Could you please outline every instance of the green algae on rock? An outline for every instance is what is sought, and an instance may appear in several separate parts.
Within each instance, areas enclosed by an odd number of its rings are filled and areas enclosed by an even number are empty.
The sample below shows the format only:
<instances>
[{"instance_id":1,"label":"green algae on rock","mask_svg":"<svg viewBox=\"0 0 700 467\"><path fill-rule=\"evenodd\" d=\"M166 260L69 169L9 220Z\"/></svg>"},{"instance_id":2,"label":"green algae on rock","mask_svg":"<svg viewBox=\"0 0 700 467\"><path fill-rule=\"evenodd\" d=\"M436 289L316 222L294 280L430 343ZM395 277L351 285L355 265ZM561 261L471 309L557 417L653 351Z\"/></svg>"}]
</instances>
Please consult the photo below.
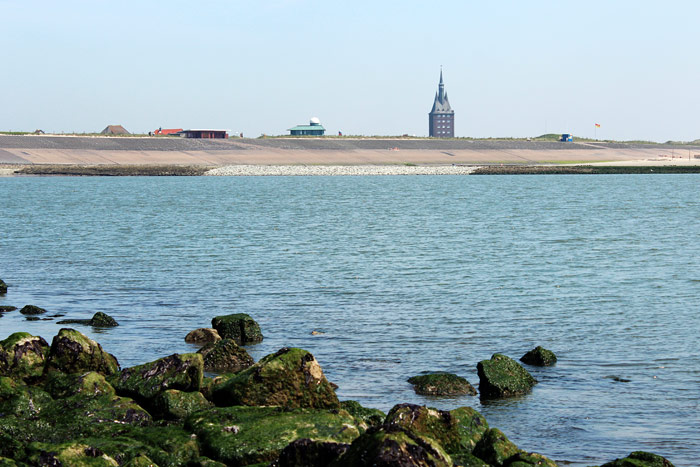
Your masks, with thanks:
<instances>
[{"instance_id":1,"label":"green algae on rock","mask_svg":"<svg viewBox=\"0 0 700 467\"><path fill-rule=\"evenodd\" d=\"M228 338L232 339L239 345L253 344L262 342L263 338L260 327L256 321L251 318L248 314L242 313L226 315L216 317L212 319L212 327L217 331L221 338Z\"/></svg>"},{"instance_id":2,"label":"green algae on rock","mask_svg":"<svg viewBox=\"0 0 700 467\"><path fill-rule=\"evenodd\" d=\"M11 378L2 376L0 379L0 420L4 417L16 417L20 418L29 417L33 417L40 413L46 406L52 402L51 396L40 388L26 385L20 381L16 382Z\"/></svg>"},{"instance_id":3,"label":"green algae on rock","mask_svg":"<svg viewBox=\"0 0 700 467\"><path fill-rule=\"evenodd\" d=\"M524 368L512 359L504 355L496 353L492 356L490 360L484 360L478 363L477 367L478 375L480 379L479 387L480 397L484 399L507 397L522 394L528 393L537 382Z\"/></svg>"},{"instance_id":4,"label":"green algae on rock","mask_svg":"<svg viewBox=\"0 0 700 467\"><path fill-rule=\"evenodd\" d=\"M306 438L302 438L291 443L282 450L278 459L269 465L273 467L325 467L329 465L347 451L350 445L345 443L326 442L313 440Z\"/></svg>"},{"instance_id":5,"label":"green algae on rock","mask_svg":"<svg viewBox=\"0 0 700 467\"><path fill-rule=\"evenodd\" d=\"M80 395L88 397L93 397L105 395L112 396L116 394L114 389L106 380L102 374L95 372L89 372L82 374L74 373L70 374L54 372L49 374L44 385L45 390L55 399L60 399Z\"/></svg>"},{"instance_id":6,"label":"green algae on rock","mask_svg":"<svg viewBox=\"0 0 700 467\"><path fill-rule=\"evenodd\" d=\"M439 443L446 452L451 456L454 461L459 463L462 459L470 457L475 448L489 428L487 421L481 414L471 407L463 407L448 411L444 411L413 404L398 404L391 409L387 415L385 425L399 426L420 436L432 439Z\"/></svg>"},{"instance_id":7,"label":"green algae on rock","mask_svg":"<svg viewBox=\"0 0 700 467\"><path fill-rule=\"evenodd\" d=\"M45 372L58 371L68 373L81 373L94 371L108 376L119 372L119 365L116 358L102 349L101 345L79 332L69 328L63 328L53 339L45 367Z\"/></svg>"},{"instance_id":8,"label":"green algae on rock","mask_svg":"<svg viewBox=\"0 0 700 467\"><path fill-rule=\"evenodd\" d=\"M110 316L102 312L96 312L91 319L69 319L58 321L57 324L80 324L87 325L95 327L114 327L119 325L116 320Z\"/></svg>"},{"instance_id":9,"label":"green algae on rock","mask_svg":"<svg viewBox=\"0 0 700 467\"><path fill-rule=\"evenodd\" d=\"M26 315L36 315L46 313L44 312L48 311L40 307L32 305L25 305L21 310L20 308L20 313Z\"/></svg>"},{"instance_id":10,"label":"green algae on rock","mask_svg":"<svg viewBox=\"0 0 700 467\"><path fill-rule=\"evenodd\" d=\"M536 453L532 453L521 451L506 460L505 467L558 467L555 462L540 454Z\"/></svg>"},{"instance_id":11,"label":"green algae on rock","mask_svg":"<svg viewBox=\"0 0 700 467\"><path fill-rule=\"evenodd\" d=\"M0 314L8 312L14 311L18 308L14 306L10 306L4 305L2 306L0 306Z\"/></svg>"},{"instance_id":12,"label":"green algae on rock","mask_svg":"<svg viewBox=\"0 0 700 467\"><path fill-rule=\"evenodd\" d=\"M115 459L107 455L99 449L90 446L81 442L77 441L48 446L40 446L29 456L29 460L32 465L51 466L64 466L117 467L119 464Z\"/></svg>"},{"instance_id":13,"label":"green algae on rock","mask_svg":"<svg viewBox=\"0 0 700 467\"><path fill-rule=\"evenodd\" d=\"M293 409L286 409L279 407L218 407L198 412L186 419L185 427L197 435L204 455L228 465L247 465L265 462L268 463L278 458L282 450L291 442L301 438L308 438L318 441L348 443L358 437L360 433L353 417L345 411L297 408Z\"/></svg>"},{"instance_id":14,"label":"green algae on rock","mask_svg":"<svg viewBox=\"0 0 700 467\"><path fill-rule=\"evenodd\" d=\"M340 401L340 407L345 410L367 427L381 425L387 416L381 410L372 408L364 408L359 402L351 400Z\"/></svg>"},{"instance_id":15,"label":"green algae on rock","mask_svg":"<svg viewBox=\"0 0 700 467\"><path fill-rule=\"evenodd\" d=\"M7 292L7 285L1 278L0 280L0 294L6 294Z\"/></svg>"},{"instance_id":16,"label":"green algae on rock","mask_svg":"<svg viewBox=\"0 0 700 467\"><path fill-rule=\"evenodd\" d=\"M42 375L47 357L49 348L48 344L42 337L34 336L25 332L16 332L0 342L0 375L18 378L28 382L38 379Z\"/></svg>"},{"instance_id":17,"label":"green algae on rock","mask_svg":"<svg viewBox=\"0 0 700 467\"><path fill-rule=\"evenodd\" d=\"M251 366L255 363L253 359L244 348L240 347L233 339L225 338L212 343L208 343L197 352L203 356L204 364L204 370L211 372L230 372L235 373L245 369Z\"/></svg>"},{"instance_id":18,"label":"green algae on rock","mask_svg":"<svg viewBox=\"0 0 700 467\"><path fill-rule=\"evenodd\" d=\"M174 389L168 389L158 394L153 401L153 413L159 418L170 420L180 420L185 418L195 412L201 410L211 407L212 404L199 392L185 392Z\"/></svg>"},{"instance_id":19,"label":"green algae on rock","mask_svg":"<svg viewBox=\"0 0 700 467\"><path fill-rule=\"evenodd\" d=\"M118 394L134 398L140 402L150 403L159 393L168 389L177 389L183 391L199 391L203 377L203 360L201 354L192 353L188 354L175 354L144 364L124 369L117 375L111 378L110 382L115 388Z\"/></svg>"},{"instance_id":20,"label":"green algae on rock","mask_svg":"<svg viewBox=\"0 0 700 467\"><path fill-rule=\"evenodd\" d=\"M537 346L537 347L529 351L520 358L520 361L527 364L535 366L550 366L554 365L557 361L557 357L552 351L545 349L541 346Z\"/></svg>"},{"instance_id":21,"label":"green algae on rock","mask_svg":"<svg viewBox=\"0 0 700 467\"><path fill-rule=\"evenodd\" d=\"M420 395L443 396L468 395L476 395L477 393L473 386L464 378L451 373L435 373L411 377L407 381L413 385L415 393Z\"/></svg>"},{"instance_id":22,"label":"green algae on rock","mask_svg":"<svg viewBox=\"0 0 700 467\"><path fill-rule=\"evenodd\" d=\"M450 456L433 439L420 436L412 431L396 425L383 425L379 427L373 427L354 441L346 452L330 465L334 467L350 467L370 465L389 466L410 466L453 467L453 462Z\"/></svg>"},{"instance_id":23,"label":"green algae on rock","mask_svg":"<svg viewBox=\"0 0 700 467\"><path fill-rule=\"evenodd\" d=\"M499 467L503 466L506 460L519 453L517 446L513 443L497 428L490 428L483 436L476 445L473 451L474 455L491 465Z\"/></svg>"},{"instance_id":24,"label":"green algae on rock","mask_svg":"<svg viewBox=\"0 0 700 467\"><path fill-rule=\"evenodd\" d=\"M664 457L654 454L642 451L636 451L631 453L625 458L615 460L602 465L601 467L673 467L673 464Z\"/></svg>"},{"instance_id":25,"label":"green algae on rock","mask_svg":"<svg viewBox=\"0 0 700 467\"><path fill-rule=\"evenodd\" d=\"M213 386L211 393L212 399L217 406L245 405L250 406L270 406L323 408L338 408L340 405L331 383L326 379L320 366L312 354L305 350L296 348L284 348L273 354L268 355L252 366Z\"/></svg>"},{"instance_id":26,"label":"green algae on rock","mask_svg":"<svg viewBox=\"0 0 700 467\"><path fill-rule=\"evenodd\" d=\"M192 343L212 343L222 339L216 329L210 328L200 328L189 332L185 338L185 342Z\"/></svg>"}]
</instances>

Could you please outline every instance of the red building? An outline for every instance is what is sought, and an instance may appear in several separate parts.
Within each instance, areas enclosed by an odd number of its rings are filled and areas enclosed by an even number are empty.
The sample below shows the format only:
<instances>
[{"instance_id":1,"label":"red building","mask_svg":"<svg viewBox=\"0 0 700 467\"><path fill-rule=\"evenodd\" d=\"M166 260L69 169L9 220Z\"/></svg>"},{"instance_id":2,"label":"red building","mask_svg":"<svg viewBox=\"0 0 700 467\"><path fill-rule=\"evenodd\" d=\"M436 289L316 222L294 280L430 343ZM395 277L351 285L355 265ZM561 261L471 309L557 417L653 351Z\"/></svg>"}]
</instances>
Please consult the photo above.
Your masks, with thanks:
<instances>
[{"instance_id":1,"label":"red building","mask_svg":"<svg viewBox=\"0 0 700 467\"><path fill-rule=\"evenodd\" d=\"M198 129L189 129L187 130L183 130L179 132L179 135L186 138L192 138L215 139L224 139L228 138L227 130Z\"/></svg>"},{"instance_id":2,"label":"red building","mask_svg":"<svg viewBox=\"0 0 700 467\"><path fill-rule=\"evenodd\" d=\"M156 135L162 136L169 135L175 135L183 131L184 130L180 128L176 129L165 129L159 128L153 132L155 136Z\"/></svg>"}]
</instances>

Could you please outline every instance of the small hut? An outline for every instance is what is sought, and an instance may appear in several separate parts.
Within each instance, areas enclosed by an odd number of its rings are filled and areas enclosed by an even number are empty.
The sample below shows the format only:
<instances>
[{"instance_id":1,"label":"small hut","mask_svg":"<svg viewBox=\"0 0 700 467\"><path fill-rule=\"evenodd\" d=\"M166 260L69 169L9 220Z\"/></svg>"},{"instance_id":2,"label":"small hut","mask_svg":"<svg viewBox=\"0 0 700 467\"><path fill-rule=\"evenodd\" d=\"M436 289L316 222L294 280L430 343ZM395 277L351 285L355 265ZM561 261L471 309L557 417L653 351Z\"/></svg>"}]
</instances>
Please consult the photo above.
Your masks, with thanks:
<instances>
[{"instance_id":1,"label":"small hut","mask_svg":"<svg viewBox=\"0 0 700 467\"><path fill-rule=\"evenodd\" d=\"M110 135L121 135L130 134L123 126L119 125L108 125L105 129L101 131L101 134Z\"/></svg>"}]
</instances>

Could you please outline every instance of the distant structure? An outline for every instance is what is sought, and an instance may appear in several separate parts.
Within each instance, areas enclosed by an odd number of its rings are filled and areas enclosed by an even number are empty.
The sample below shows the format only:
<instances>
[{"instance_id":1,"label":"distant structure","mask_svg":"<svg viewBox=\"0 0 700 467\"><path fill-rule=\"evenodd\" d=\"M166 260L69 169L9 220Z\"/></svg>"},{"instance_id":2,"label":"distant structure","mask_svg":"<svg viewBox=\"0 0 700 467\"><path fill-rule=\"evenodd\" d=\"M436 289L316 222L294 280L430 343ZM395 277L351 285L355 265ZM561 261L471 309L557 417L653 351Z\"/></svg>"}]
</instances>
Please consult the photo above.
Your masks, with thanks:
<instances>
[{"instance_id":1,"label":"distant structure","mask_svg":"<svg viewBox=\"0 0 700 467\"><path fill-rule=\"evenodd\" d=\"M101 134L112 135L119 135L130 134L123 126L119 125L108 125L106 128L101 131Z\"/></svg>"},{"instance_id":2,"label":"distant structure","mask_svg":"<svg viewBox=\"0 0 700 467\"><path fill-rule=\"evenodd\" d=\"M310 121L309 125L298 125L288 130L290 131L290 135L303 135L324 136L325 132L325 128L321 124L320 120L316 117L312 117Z\"/></svg>"},{"instance_id":3,"label":"distant structure","mask_svg":"<svg viewBox=\"0 0 700 467\"><path fill-rule=\"evenodd\" d=\"M450 106L447 94L444 88L442 68L440 74L439 89L435 96L433 107L429 114L429 136L440 138L454 138L454 111Z\"/></svg>"},{"instance_id":4,"label":"distant structure","mask_svg":"<svg viewBox=\"0 0 700 467\"><path fill-rule=\"evenodd\" d=\"M186 130L183 130L177 133L182 137L187 138L217 139L224 139L228 138L227 130L200 129L190 129Z\"/></svg>"},{"instance_id":5,"label":"distant structure","mask_svg":"<svg viewBox=\"0 0 700 467\"><path fill-rule=\"evenodd\" d=\"M183 131L183 129L182 128L174 129L167 129L159 128L152 133L155 135L160 136L171 135L175 135Z\"/></svg>"}]
</instances>

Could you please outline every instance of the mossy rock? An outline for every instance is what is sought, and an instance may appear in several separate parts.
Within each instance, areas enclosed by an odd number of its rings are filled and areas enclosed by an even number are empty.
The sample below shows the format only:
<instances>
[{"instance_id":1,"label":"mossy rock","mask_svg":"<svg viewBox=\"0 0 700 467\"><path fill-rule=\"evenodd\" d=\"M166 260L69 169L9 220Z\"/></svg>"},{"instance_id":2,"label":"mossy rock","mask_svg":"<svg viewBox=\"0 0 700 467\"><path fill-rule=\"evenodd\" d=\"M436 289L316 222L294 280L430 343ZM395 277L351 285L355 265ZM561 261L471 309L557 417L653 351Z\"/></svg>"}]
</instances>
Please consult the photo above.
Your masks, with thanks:
<instances>
[{"instance_id":1,"label":"mossy rock","mask_svg":"<svg viewBox=\"0 0 700 467\"><path fill-rule=\"evenodd\" d=\"M4 306L0 306L0 314L17 310L17 307L13 306L2 305Z\"/></svg>"},{"instance_id":2,"label":"mossy rock","mask_svg":"<svg viewBox=\"0 0 700 467\"><path fill-rule=\"evenodd\" d=\"M185 342L192 343L213 343L222 339L219 334L216 329L210 328L199 328L188 333L185 338Z\"/></svg>"},{"instance_id":3,"label":"mossy rock","mask_svg":"<svg viewBox=\"0 0 700 467\"><path fill-rule=\"evenodd\" d=\"M204 370L211 372L228 372L235 373L250 367L255 363L253 359L244 348L240 347L233 339L226 338L207 344L198 351L203 357L204 361Z\"/></svg>"},{"instance_id":4,"label":"mossy rock","mask_svg":"<svg viewBox=\"0 0 700 467\"><path fill-rule=\"evenodd\" d=\"M188 354L175 354L144 364L124 369L109 380L116 390L118 394L134 398L138 401L150 405L158 394L169 389L175 389L186 392L199 391L203 377L203 360L201 354L192 353Z\"/></svg>"},{"instance_id":5,"label":"mossy rock","mask_svg":"<svg viewBox=\"0 0 700 467\"><path fill-rule=\"evenodd\" d=\"M471 407L463 407L448 411L444 411L412 404L398 404L391 409L387 415L385 425L399 426L420 436L430 438L438 442L455 461L472 453L475 447L482 439L489 428L487 421L481 414Z\"/></svg>"},{"instance_id":6,"label":"mossy rock","mask_svg":"<svg viewBox=\"0 0 700 467\"><path fill-rule=\"evenodd\" d=\"M504 466L507 460L520 452L516 445L509 440L498 428L490 428L476 445L472 454L485 461L489 464L498 467Z\"/></svg>"},{"instance_id":7,"label":"mossy rock","mask_svg":"<svg viewBox=\"0 0 700 467\"><path fill-rule=\"evenodd\" d=\"M670 461L663 457L652 453L641 451L637 451L630 453L626 458L618 459L600 466L603 467L673 467L673 465Z\"/></svg>"},{"instance_id":8,"label":"mossy rock","mask_svg":"<svg viewBox=\"0 0 700 467\"><path fill-rule=\"evenodd\" d=\"M430 438L422 437L411 431L395 425L385 425L371 428L353 442L348 450L338 459L330 465L334 467L376 466L410 466L453 467L453 461L440 445Z\"/></svg>"},{"instance_id":9,"label":"mossy rock","mask_svg":"<svg viewBox=\"0 0 700 467\"><path fill-rule=\"evenodd\" d=\"M20 309L20 313L24 315L36 315L46 313L44 312L48 311L40 307L32 305L27 305Z\"/></svg>"},{"instance_id":10,"label":"mossy rock","mask_svg":"<svg viewBox=\"0 0 700 467\"><path fill-rule=\"evenodd\" d=\"M24 417L33 417L40 413L44 408L52 402L51 396L40 388L26 385L20 380L16 381L11 378L2 376L0 379L0 418L7 416Z\"/></svg>"},{"instance_id":11,"label":"mossy rock","mask_svg":"<svg viewBox=\"0 0 700 467\"><path fill-rule=\"evenodd\" d=\"M37 379L42 375L47 357L49 348L48 344L43 338L24 332L16 332L0 342L0 375L16 378L31 382Z\"/></svg>"},{"instance_id":12,"label":"mossy rock","mask_svg":"<svg viewBox=\"0 0 700 467\"><path fill-rule=\"evenodd\" d=\"M115 459L109 456L99 449L80 442L69 442L57 445L51 445L39 444L32 446L34 451L29 458L30 463L34 465L49 466L78 466L101 467L117 467L119 464Z\"/></svg>"},{"instance_id":13,"label":"mossy rock","mask_svg":"<svg viewBox=\"0 0 700 467\"><path fill-rule=\"evenodd\" d=\"M329 465L347 451L350 445L345 443L325 442L304 438L292 442L283 449L278 459L270 465L274 467L325 467Z\"/></svg>"},{"instance_id":14,"label":"mossy rock","mask_svg":"<svg viewBox=\"0 0 700 467\"><path fill-rule=\"evenodd\" d=\"M266 356L253 366L234 375L212 388L212 399L217 406L245 405L250 406L270 406L324 408L339 408L339 402L333 388L324 375L320 366L312 354L305 350L296 348L284 348L274 354Z\"/></svg>"},{"instance_id":15,"label":"mossy rock","mask_svg":"<svg viewBox=\"0 0 700 467\"><path fill-rule=\"evenodd\" d=\"M148 456L144 455L139 455L126 462L122 467L158 467L156 463L151 460Z\"/></svg>"},{"instance_id":16,"label":"mossy rock","mask_svg":"<svg viewBox=\"0 0 700 467\"><path fill-rule=\"evenodd\" d=\"M0 280L0 294L6 294L7 292L7 285L1 278Z\"/></svg>"},{"instance_id":17,"label":"mossy rock","mask_svg":"<svg viewBox=\"0 0 700 467\"><path fill-rule=\"evenodd\" d=\"M212 404L199 392L185 392L174 389L169 389L158 394L155 398L153 404L153 412L160 418L171 420L175 420L184 419L191 414L197 411L209 408Z\"/></svg>"},{"instance_id":18,"label":"mossy rock","mask_svg":"<svg viewBox=\"0 0 700 467\"><path fill-rule=\"evenodd\" d=\"M537 347L531 350L521 357L520 361L529 365L538 366L550 366L554 365L557 361L557 357L552 351L545 349L541 346L537 346Z\"/></svg>"},{"instance_id":19,"label":"mossy rock","mask_svg":"<svg viewBox=\"0 0 700 467\"><path fill-rule=\"evenodd\" d=\"M69 328L63 328L53 339L46 364L45 372L58 371L68 373L82 373L93 371L106 375L111 375L119 372L119 365L117 359L112 355L104 351L98 343L79 332Z\"/></svg>"},{"instance_id":20,"label":"mossy rock","mask_svg":"<svg viewBox=\"0 0 700 467\"><path fill-rule=\"evenodd\" d=\"M110 316L102 312L96 312L91 319L69 319L58 321L57 324L78 324L87 325L95 327L114 327L119 325L116 320Z\"/></svg>"},{"instance_id":21,"label":"mossy rock","mask_svg":"<svg viewBox=\"0 0 700 467\"><path fill-rule=\"evenodd\" d=\"M553 461L542 455L537 453L530 453L523 451L521 451L507 459L504 465L508 467L557 467L557 464Z\"/></svg>"},{"instance_id":22,"label":"mossy rock","mask_svg":"<svg viewBox=\"0 0 700 467\"><path fill-rule=\"evenodd\" d=\"M411 377L407 381L414 386L414 390L418 395L441 396L474 395L477 393L473 386L464 378L451 373L434 373Z\"/></svg>"},{"instance_id":23,"label":"mossy rock","mask_svg":"<svg viewBox=\"0 0 700 467\"><path fill-rule=\"evenodd\" d=\"M60 399L80 395L87 397L105 396L115 396L115 390L106 380L102 374L95 372L89 372L82 374L68 374L55 372L48 375L44 388L54 399Z\"/></svg>"},{"instance_id":24,"label":"mossy rock","mask_svg":"<svg viewBox=\"0 0 700 467\"><path fill-rule=\"evenodd\" d=\"M190 430L197 435L204 455L228 465L247 465L265 462L268 463L278 458L281 452L290 442L303 438L327 442L349 443L359 436L359 430L352 416L344 411L296 408L288 409L277 407L219 407L195 413L186 420L185 429Z\"/></svg>"},{"instance_id":25,"label":"mossy rock","mask_svg":"<svg viewBox=\"0 0 700 467\"><path fill-rule=\"evenodd\" d=\"M380 410L372 408L364 408L359 402L350 400L340 402L340 407L345 410L367 427L382 425L387 415Z\"/></svg>"},{"instance_id":26,"label":"mossy rock","mask_svg":"<svg viewBox=\"0 0 700 467\"><path fill-rule=\"evenodd\" d=\"M212 326L223 339L228 338L232 339L239 345L247 345L262 342L263 338L260 328L257 322L251 318L248 314L242 313L226 315L216 317L212 319Z\"/></svg>"},{"instance_id":27,"label":"mossy rock","mask_svg":"<svg viewBox=\"0 0 700 467\"><path fill-rule=\"evenodd\" d=\"M524 368L512 359L504 355L496 353L492 356L490 360L484 360L478 363L477 369L480 380L479 386L479 390L481 398L486 399L508 397L528 393L537 382Z\"/></svg>"},{"instance_id":28,"label":"mossy rock","mask_svg":"<svg viewBox=\"0 0 700 467\"><path fill-rule=\"evenodd\" d=\"M16 467L23 466L26 464L19 464L15 461L12 459L4 457L0 457L0 467Z\"/></svg>"}]
</instances>

